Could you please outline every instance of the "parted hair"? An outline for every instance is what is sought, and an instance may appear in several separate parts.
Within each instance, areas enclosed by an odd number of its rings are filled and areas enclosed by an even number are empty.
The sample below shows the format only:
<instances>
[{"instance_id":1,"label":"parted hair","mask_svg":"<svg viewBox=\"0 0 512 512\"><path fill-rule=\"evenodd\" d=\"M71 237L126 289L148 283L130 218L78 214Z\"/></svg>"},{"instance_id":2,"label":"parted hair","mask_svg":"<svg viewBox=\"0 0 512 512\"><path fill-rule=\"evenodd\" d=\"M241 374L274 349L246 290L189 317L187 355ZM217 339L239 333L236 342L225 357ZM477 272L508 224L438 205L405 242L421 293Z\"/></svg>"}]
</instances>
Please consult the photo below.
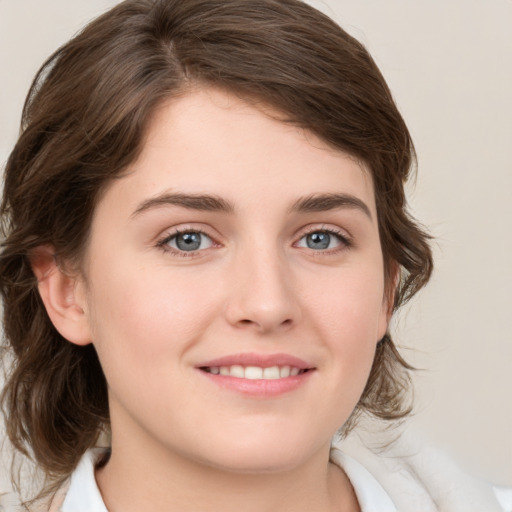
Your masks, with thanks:
<instances>
[{"instance_id":1,"label":"parted hair","mask_svg":"<svg viewBox=\"0 0 512 512\"><path fill-rule=\"evenodd\" d=\"M395 310L426 284L433 268L427 233L409 216L403 187L416 162L412 139L382 75L366 49L328 17L299 0L125 0L89 24L44 63L33 82L24 106L20 136L6 164L1 219L0 291L3 297L4 353L9 362L2 398L8 436L16 449L33 458L51 480L59 482L68 477L85 451L96 443L100 432L109 428L107 384L93 345L82 347L68 342L54 328L45 310L31 266L33 249L50 243L58 261L80 268L80 258L87 243L93 212L102 191L139 155L151 115L162 102L185 93L192 87L213 86L274 108L283 120L311 131L330 145L349 154L365 164L373 179L387 286L393 293ZM344 431L350 428L359 414L366 412L388 421L406 416L411 411L409 368L388 334L378 343L368 385Z\"/></svg>"}]
</instances>

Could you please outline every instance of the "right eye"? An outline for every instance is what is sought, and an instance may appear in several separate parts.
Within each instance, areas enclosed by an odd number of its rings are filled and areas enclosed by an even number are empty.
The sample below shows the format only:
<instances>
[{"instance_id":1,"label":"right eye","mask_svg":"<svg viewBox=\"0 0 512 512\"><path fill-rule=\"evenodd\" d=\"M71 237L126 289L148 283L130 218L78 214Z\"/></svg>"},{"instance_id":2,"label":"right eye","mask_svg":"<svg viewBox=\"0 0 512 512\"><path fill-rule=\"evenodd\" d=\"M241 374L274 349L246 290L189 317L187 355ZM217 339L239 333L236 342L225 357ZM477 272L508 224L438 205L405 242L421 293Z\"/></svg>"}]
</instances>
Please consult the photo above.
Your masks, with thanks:
<instances>
[{"instance_id":1,"label":"right eye","mask_svg":"<svg viewBox=\"0 0 512 512\"><path fill-rule=\"evenodd\" d=\"M168 248L175 251L183 253L193 253L193 252L211 248L214 244L213 240L203 232L190 230L181 232L177 231L158 242L159 246L165 249Z\"/></svg>"}]
</instances>

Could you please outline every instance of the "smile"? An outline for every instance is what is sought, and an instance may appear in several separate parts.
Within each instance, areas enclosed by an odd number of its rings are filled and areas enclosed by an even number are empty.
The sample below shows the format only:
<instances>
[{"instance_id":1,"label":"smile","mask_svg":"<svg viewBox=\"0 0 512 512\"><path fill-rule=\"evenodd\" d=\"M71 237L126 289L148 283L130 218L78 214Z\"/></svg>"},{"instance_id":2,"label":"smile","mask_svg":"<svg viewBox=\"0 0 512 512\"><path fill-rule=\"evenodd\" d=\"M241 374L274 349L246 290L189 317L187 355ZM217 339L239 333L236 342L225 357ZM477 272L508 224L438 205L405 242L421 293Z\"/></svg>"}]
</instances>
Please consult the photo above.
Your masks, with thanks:
<instances>
[{"instance_id":1,"label":"smile","mask_svg":"<svg viewBox=\"0 0 512 512\"><path fill-rule=\"evenodd\" d=\"M275 380L297 376L307 371L308 370L286 365L284 366L275 366L267 367L251 366L234 365L230 366L214 366L200 368L204 371L215 375L219 375L251 380Z\"/></svg>"},{"instance_id":2,"label":"smile","mask_svg":"<svg viewBox=\"0 0 512 512\"><path fill-rule=\"evenodd\" d=\"M305 386L315 372L316 365L297 357L285 353L269 354L247 353L238 353L202 362L195 368L211 382L223 389L250 397L260 399L274 398L293 391Z\"/></svg>"}]
</instances>

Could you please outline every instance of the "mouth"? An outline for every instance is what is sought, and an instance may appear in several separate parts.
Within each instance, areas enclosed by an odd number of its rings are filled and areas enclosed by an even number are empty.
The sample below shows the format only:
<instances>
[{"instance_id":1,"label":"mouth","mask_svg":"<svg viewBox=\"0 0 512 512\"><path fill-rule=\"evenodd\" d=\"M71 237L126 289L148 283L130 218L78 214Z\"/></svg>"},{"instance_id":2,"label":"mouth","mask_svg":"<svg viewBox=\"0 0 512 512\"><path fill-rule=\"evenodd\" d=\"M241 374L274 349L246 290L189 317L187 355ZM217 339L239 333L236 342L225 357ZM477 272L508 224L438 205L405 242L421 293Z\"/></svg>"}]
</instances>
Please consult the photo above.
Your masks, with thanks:
<instances>
[{"instance_id":1,"label":"mouth","mask_svg":"<svg viewBox=\"0 0 512 512\"><path fill-rule=\"evenodd\" d=\"M249 353L228 356L205 362L197 366L197 369L213 383L228 390L257 398L272 398L291 392L300 388L310 381L310 376L317 370L314 366L299 358L286 354L276 354L270 355Z\"/></svg>"},{"instance_id":2,"label":"mouth","mask_svg":"<svg viewBox=\"0 0 512 512\"><path fill-rule=\"evenodd\" d=\"M276 365L268 367L254 366L231 365L229 366L208 366L200 367L200 370L214 375L218 375L250 380L273 380L289 378L298 376L313 370L309 368L301 368L294 366L287 365L281 366Z\"/></svg>"}]
</instances>

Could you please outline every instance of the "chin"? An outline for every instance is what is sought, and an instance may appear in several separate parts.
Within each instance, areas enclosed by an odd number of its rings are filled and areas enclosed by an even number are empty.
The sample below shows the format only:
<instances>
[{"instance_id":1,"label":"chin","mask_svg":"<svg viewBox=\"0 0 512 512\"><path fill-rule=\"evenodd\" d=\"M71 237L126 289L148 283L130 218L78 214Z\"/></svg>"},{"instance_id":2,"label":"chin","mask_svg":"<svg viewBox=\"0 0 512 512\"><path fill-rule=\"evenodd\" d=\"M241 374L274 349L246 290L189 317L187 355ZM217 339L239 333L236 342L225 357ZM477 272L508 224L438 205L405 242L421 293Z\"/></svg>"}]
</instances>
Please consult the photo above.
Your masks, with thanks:
<instances>
[{"instance_id":1,"label":"chin","mask_svg":"<svg viewBox=\"0 0 512 512\"><path fill-rule=\"evenodd\" d=\"M293 435L288 431L281 435L277 432L270 431L271 435L267 432L265 436L243 435L210 443L203 453L203 460L207 465L230 472L243 473L274 473L288 471L298 467L317 454L325 447L330 445L330 438L323 446L317 446L312 443L311 439ZM325 454L328 456L328 449Z\"/></svg>"},{"instance_id":2,"label":"chin","mask_svg":"<svg viewBox=\"0 0 512 512\"><path fill-rule=\"evenodd\" d=\"M206 464L216 469L231 473L248 474L259 474L280 473L290 471L300 466L303 461L301 457L297 454L293 454L270 453L263 450L253 452L226 454L223 458L218 457L214 460L205 461Z\"/></svg>"}]
</instances>

